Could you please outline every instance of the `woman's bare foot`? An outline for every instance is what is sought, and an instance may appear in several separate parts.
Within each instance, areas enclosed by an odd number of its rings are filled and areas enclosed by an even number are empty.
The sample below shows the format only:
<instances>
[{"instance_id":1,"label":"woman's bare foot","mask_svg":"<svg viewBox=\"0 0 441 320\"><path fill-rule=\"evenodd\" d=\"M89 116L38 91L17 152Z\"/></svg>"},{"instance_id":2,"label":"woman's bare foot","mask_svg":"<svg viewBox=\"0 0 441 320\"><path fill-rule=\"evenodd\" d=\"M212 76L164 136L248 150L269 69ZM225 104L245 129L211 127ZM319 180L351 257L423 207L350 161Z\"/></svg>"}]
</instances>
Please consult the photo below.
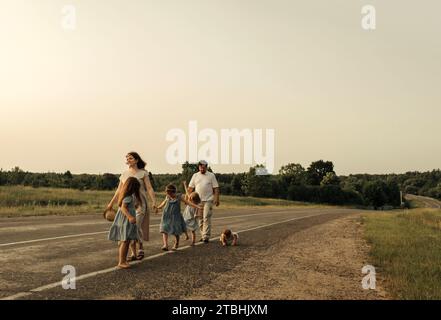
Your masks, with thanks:
<instances>
[{"instance_id":1,"label":"woman's bare foot","mask_svg":"<svg viewBox=\"0 0 441 320\"><path fill-rule=\"evenodd\" d=\"M123 264L118 264L117 268L118 267L120 269L129 269L130 267L131 266L127 263Z\"/></svg>"}]
</instances>

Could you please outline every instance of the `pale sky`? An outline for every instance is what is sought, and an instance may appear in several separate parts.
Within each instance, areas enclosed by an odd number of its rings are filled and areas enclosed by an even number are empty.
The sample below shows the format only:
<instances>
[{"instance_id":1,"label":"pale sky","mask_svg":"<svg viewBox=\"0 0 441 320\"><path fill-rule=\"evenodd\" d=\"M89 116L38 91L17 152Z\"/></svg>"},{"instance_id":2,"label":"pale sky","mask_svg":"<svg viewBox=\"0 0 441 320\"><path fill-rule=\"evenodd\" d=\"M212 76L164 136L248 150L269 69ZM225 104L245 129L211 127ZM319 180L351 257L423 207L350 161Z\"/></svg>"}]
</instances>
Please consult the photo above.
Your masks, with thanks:
<instances>
[{"instance_id":1,"label":"pale sky","mask_svg":"<svg viewBox=\"0 0 441 320\"><path fill-rule=\"evenodd\" d=\"M403 172L411 170L429 170L441 167L441 18L441 3L437 0L416 1L396 0L307 0L129 0L0 0L0 168L7 169L17 166L29 171L89 173L120 172L125 168L124 155L134 149L144 157L153 173L178 172L181 166L168 164L164 156L170 144L164 137L170 129L180 128L186 131L190 120L197 120L200 128L225 129L275 129L275 168L290 162L300 163L306 167L312 160L333 160L337 174ZM377 30L368 31L361 29L362 5L375 5ZM77 26L74 31L62 29L62 9L67 3L76 7ZM241 172L248 169L248 165L212 165L216 172Z\"/></svg>"}]
</instances>

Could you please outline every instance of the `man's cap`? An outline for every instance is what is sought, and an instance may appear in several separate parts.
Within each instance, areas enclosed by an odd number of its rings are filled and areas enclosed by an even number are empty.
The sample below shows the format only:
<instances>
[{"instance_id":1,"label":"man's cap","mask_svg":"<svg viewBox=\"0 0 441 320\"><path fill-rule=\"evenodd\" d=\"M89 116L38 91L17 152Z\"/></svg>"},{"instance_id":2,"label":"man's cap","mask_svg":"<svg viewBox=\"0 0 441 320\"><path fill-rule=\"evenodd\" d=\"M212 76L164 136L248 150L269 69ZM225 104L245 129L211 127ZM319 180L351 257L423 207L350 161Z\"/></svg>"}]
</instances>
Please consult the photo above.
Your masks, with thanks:
<instances>
[{"instance_id":1,"label":"man's cap","mask_svg":"<svg viewBox=\"0 0 441 320\"><path fill-rule=\"evenodd\" d=\"M203 165L208 166L208 163L204 160L200 160L198 164L199 165Z\"/></svg>"}]
</instances>

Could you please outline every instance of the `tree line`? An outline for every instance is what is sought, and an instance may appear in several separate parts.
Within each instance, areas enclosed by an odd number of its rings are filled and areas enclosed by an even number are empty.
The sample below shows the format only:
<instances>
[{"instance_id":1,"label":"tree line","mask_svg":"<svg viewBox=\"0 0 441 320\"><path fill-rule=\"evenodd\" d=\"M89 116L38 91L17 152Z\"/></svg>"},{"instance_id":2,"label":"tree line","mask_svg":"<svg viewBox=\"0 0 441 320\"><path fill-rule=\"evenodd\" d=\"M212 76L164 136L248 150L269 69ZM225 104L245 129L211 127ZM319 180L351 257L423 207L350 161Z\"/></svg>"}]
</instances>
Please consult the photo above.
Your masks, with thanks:
<instances>
[{"instance_id":1,"label":"tree line","mask_svg":"<svg viewBox=\"0 0 441 320\"><path fill-rule=\"evenodd\" d=\"M260 175L262 166L251 167L248 172L224 174L215 173L220 185L222 194L230 195L275 198L318 203L359 205L377 208L385 206L400 207L400 192L429 196L434 198L441 199L441 170L435 170L428 172L409 172L402 174L386 174L382 175L362 174L352 174L348 176L338 176L334 170L334 164L330 161L319 160L313 162L306 168L299 164L290 163L282 167L277 175ZM35 187L71 188L82 190L115 190L119 182L119 176L111 173L99 174L73 174L69 171L62 173L38 173L26 172L16 167L8 171L0 170L0 185L21 185ZM187 163L182 164L182 172L178 174L149 174L153 187L158 191L162 191L168 183L175 183L182 191L182 181L189 181L191 177L198 169L196 164Z\"/></svg>"}]
</instances>

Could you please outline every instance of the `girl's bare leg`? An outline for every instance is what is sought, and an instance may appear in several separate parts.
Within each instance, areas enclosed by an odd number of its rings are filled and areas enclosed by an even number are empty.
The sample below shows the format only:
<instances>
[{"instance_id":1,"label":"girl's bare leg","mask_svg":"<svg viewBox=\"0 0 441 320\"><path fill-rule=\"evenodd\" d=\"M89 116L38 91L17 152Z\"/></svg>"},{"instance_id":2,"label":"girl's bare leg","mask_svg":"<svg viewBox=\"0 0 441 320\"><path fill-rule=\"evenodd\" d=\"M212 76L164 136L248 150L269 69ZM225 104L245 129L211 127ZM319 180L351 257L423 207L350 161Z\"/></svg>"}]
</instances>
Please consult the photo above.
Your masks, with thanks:
<instances>
[{"instance_id":1,"label":"girl's bare leg","mask_svg":"<svg viewBox=\"0 0 441 320\"><path fill-rule=\"evenodd\" d=\"M180 236L175 236L175 242L173 248L174 250L178 249L179 245L179 242Z\"/></svg>"},{"instance_id":2,"label":"girl's bare leg","mask_svg":"<svg viewBox=\"0 0 441 320\"><path fill-rule=\"evenodd\" d=\"M168 250L168 234L166 233L161 234L163 235L163 245L162 249L166 251Z\"/></svg>"},{"instance_id":3,"label":"girl's bare leg","mask_svg":"<svg viewBox=\"0 0 441 320\"><path fill-rule=\"evenodd\" d=\"M194 245L196 241L196 232L194 231L192 231L192 245Z\"/></svg>"},{"instance_id":4,"label":"girl's bare leg","mask_svg":"<svg viewBox=\"0 0 441 320\"><path fill-rule=\"evenodd\" d=\"M118 266L121 267L128 267L129 265L127 262L127 255L129 247L129 242L127 241L121 241L121 243L119 247L119 262Z\"/></svg>"}]
</instances>

